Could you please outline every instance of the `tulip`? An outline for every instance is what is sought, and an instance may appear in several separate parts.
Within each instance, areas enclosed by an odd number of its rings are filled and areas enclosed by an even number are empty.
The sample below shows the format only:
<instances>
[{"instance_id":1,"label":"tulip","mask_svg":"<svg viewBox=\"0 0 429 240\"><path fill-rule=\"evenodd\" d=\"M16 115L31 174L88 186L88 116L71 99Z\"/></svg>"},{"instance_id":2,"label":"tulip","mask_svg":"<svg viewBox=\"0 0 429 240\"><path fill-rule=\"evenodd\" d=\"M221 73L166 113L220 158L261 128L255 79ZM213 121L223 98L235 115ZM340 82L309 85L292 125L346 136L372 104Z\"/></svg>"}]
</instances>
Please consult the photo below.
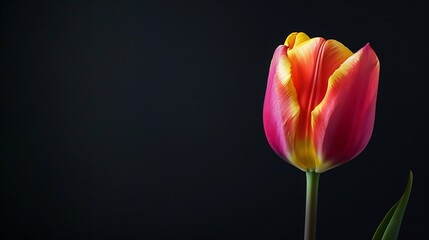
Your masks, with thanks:
<instances>
[{"instance_id":1,"label":"tulip","mask_svg":"<svg viewBox=\"0 0 429 240\"><path fill-rule=\"evenodd\" d=\"M288 36L284 44L279 46L275 51L270 67L263 110L263 116L264 128L268 142L277 155L303 171L320 173L347 162L357 156L366 146L370 139L373 130L374 122L379 73L379 61L371 46L367 44L354 54L346 47L336 40L326 40L320 37L310 39L304 32L294 33Z\"/></svg>"},{"instance_id":2,"label":"tulip","mask_svg":"<svg viewBox=\"0 0 429 240\"><path fill-rule=\"evenodd\" d=\"M316 235L316 221L319 174L349 161L363 151L370 139L374 125L379 73L379 60L371 46L367 44L355 53L336 40L326 40L320 37L312 38L301 32L294 32L289 35L284 44L276 48L270 67L263 109L264 129L268 142L277 155L306 173L307 184L304 239L309 240L314 240Z\"/></svg>"}]
</instances>

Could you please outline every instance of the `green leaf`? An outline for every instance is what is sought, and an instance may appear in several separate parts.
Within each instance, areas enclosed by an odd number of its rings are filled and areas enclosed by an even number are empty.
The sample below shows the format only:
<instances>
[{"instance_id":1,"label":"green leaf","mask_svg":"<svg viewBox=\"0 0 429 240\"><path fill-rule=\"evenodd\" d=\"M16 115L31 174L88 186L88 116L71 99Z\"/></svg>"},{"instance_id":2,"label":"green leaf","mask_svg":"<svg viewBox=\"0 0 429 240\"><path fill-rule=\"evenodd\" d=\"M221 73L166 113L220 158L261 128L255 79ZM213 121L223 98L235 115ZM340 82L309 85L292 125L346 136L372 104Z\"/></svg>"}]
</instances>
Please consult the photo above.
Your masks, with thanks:
<instances>
[{"instance_id":1,"label":"green leaf","mask_svg":"<svg viewBox=\"0 0 429 240\"><path fill-rule=\"evenodd\" d=\"M388 212L378 227L372 239L373 240L396 240L398 237L401 224L404 213L407 205L411 190L412 186L413 178L413 174L411 170L410 172L409 179L405 191L402 196L399 200Z\"/></svg>"}]
</instances>

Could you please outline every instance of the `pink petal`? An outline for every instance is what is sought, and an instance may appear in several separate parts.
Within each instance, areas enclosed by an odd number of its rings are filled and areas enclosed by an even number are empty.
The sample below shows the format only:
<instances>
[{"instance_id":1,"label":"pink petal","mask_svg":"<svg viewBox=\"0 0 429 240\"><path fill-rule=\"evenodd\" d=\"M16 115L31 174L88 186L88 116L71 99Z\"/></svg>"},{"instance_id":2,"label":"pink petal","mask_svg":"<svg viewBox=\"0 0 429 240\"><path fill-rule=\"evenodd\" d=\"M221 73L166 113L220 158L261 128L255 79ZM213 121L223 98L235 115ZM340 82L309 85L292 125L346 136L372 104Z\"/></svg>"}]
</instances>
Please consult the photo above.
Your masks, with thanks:
<instances>
[{"instance_id":1,"label":"pink petal","mask_svg":"<svg viewBox=\"0 0 429 240\"><path fill-rule=\"evenodd\" d=\"M290 78L290 63L286 55L287 47L281 45L276 50L272 59L269 73L267 86L264 103L263 114L264 129L268 142L275 152L282 158L289 161L291 152L293 148L293 140L295 133L297 116L299 112L299 107L296 98L296 93Z\"/></svg>"}]
</instances>

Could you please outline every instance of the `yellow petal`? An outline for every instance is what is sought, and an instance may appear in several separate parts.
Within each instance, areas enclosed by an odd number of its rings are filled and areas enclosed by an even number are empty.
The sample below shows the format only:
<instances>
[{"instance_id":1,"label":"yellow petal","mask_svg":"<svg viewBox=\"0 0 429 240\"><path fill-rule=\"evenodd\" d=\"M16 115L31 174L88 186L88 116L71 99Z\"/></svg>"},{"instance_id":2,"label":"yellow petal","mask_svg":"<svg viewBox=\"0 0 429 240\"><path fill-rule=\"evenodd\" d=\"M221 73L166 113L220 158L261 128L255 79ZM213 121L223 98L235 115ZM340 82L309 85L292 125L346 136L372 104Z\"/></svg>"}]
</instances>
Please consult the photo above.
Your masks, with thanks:
<instances>
[{"instance_id":1,"label":"yellow petal","mask_svg":"<svg viewBox=\"0 0 429 240\"><path fill-rule=\"evenodd\" d=\"M303 43L308 40L310 40L309 36L302 32L292 32L286 39L284 45L291 49L295 46L297 46Z\"/></svg>"}]
</instances>

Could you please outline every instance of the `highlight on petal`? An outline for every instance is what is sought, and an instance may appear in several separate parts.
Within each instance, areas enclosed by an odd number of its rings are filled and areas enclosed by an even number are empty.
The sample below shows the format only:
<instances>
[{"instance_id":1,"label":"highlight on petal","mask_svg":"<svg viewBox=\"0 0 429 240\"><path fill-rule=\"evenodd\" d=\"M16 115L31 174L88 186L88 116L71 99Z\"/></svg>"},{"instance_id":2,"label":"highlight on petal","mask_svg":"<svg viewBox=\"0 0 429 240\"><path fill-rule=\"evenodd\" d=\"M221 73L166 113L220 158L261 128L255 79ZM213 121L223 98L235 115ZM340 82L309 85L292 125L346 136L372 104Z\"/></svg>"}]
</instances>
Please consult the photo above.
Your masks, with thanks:
<instances>
[{"instance_id":1,"label":"highlight on petal","mask_svg":"<svg viewBox=\"0 0 429 240\"><path fill-rule=\"evenodd\" d=\"M270 67L266 92L264 101L263 114L264 130L269 144L278 155L285 160L290 161L291 151L293 148L293 139L295 132L296 119L299 112L299 107L296 100L296 92L290 77L290 63L286 55L286 47L282 45L276 49Z\"/></svg>"},{"instance_id":2,"label":"highlight on petal","mask_svg":"<svg viewBox=\"0 0 429 240\"><path fill-rule=\"evenodd\" d=\"M351 160L363 150L369 141L372 133L374 124L379 72L380 67L378 58L368 43L367 45L347 59L333 75L329 78L328 89L325 97L312 113L312 123L314 131L314 141L316 150L320 158L324 159L325 165L319 167L316 171L322 172Z\"/></svg>"}]
</instances>

